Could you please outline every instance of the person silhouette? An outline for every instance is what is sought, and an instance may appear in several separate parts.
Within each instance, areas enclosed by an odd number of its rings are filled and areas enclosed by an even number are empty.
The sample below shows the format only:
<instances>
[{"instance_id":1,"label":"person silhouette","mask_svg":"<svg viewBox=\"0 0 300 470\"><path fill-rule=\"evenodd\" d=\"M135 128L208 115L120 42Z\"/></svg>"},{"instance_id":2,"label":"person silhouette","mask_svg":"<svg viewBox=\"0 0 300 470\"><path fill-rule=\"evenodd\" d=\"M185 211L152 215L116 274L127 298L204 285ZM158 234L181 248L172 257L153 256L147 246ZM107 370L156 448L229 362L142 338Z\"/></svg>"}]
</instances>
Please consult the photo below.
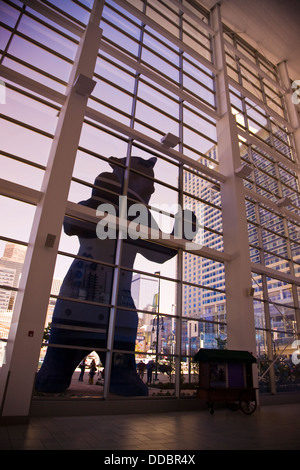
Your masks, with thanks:
<instances>
[{"instance_id":1,"label":"person silhouette","mask_svg":"<svg viewBox=\"0 0 300 470\"><path fill-rule=\"evenodd\" d=\"M79 381L83 381L84 374L86 366L86 358L85 358L80 362L79 366L80 370L80 374L78 379Z\"/></svg>"}]
</instances>

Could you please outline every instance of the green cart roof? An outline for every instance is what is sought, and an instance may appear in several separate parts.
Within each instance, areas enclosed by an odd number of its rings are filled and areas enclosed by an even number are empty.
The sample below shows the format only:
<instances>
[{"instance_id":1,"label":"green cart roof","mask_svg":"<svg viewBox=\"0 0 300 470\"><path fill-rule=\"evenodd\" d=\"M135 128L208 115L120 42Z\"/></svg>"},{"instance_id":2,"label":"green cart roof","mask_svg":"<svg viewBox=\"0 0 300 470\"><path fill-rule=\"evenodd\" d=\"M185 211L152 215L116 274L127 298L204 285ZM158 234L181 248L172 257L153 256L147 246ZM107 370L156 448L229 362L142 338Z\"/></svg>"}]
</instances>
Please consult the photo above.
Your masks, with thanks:
<instances>
[{"instance_id":1,"label":"green cart roof","mask_svg":"<svg viewBox=\"0 0 300 470\"><path fill-rule=\"evenodd\" d=\"M194 357L194 362L241 362L252 363L256 362L256 358L252 354L247 351L235 350L228 350L206 349L200 349Z\"/></svg>"}]
</instances>

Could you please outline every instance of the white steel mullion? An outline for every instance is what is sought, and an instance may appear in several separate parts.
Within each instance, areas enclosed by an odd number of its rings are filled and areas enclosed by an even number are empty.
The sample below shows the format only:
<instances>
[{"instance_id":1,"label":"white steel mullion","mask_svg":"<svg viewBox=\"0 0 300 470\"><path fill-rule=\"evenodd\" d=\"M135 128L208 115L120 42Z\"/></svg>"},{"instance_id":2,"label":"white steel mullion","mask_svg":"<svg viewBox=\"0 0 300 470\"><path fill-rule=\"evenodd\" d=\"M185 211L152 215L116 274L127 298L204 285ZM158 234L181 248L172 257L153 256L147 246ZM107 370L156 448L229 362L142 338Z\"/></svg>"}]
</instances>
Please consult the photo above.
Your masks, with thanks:
<instances>
[{"instance_id":1,"label":"white steel mullion","mask_svg":"<svg viewBox=\"0 0 300 470\"><path fill-rule=\"evenodd\" d=\"M102 124L106 125L119 132L145 144L179 161L192 167L208 176L220 181L225 181L225 177L220 173L183 154L165 146L159 142L132 128L90 107L88 107L86 111L86 116ZM4 66L0 66L0 75L9 80L32 91L52 100L62 105L66 99L65 95L49 88L32 79L23 76L17 72L11 71ZM185 100L188 101L193 105L193 100ZM216 118L216 116L213 112L212 117ZM102 42L100 48L102 48ZM185 99L184 95L182 98ZM206 114L208 114L206 109Z\"/></svg>"},{"instance_id":2,"label":"white steel mullion","mask_svg":"<svg viewBox=\"0 0 300 470\"><path fill-rule=\"evenodd\" d=\"M215 62L219 72L216 81L219 111L222 117L217 123L217 134L220 171L227 177L227 181L221 184L221 192L224 250L233 256L232 260L225 264L225 281L228 348L246 350L256 354L256 345L253 300L249 294L252 284L249 245L243 179L235 175L235 170L241 166L241 160L238 139L238 132L234 116L231 112L231 108L229 92L229 79L227 72L220 4L216 4L211 13L212 26L216 32L213 41ZM257 374L254 373L254 383L257 384Z\"/></svg>"},{"instance_id":3,"label":"white steel mullion","mask_svg":"<svg viewBox=\"0 0 300 470\"><path fill-rule=\"evenodd\" d=\"M105 114L87 107L86 116L95 121L105 125L127 136L145 144L148 146L185 164L220 182L225 181L226 177L221 173L204 165L198 161L191 158L175 150L164 145L160 142L136 130L129 127Z\"/></svg>"},{"instance_id":4,"label":"white steel mullion","mask_svg":"<svg viewBox=\"0 0 300 470\"><path fill-rule=\"evenodd\" d=\"M199 247L199 244L193 242L189 242L189 249L186 250L186 240L174 237L172 235L168 238L157 232L155 239L159 243L167 247L178 250L184 250L189 252L190 253L202 256L206 258L215 260L223 263L231 260L232 257L227 252L221 251L205 246ZM100 221L100 216L96 216L96 209L92 209L88 207L84 206L68 201L66 209L66 214L68 216L85 220L92 222L96 224ZM128 231L127 225L124 225L124 220L114 216L106 216L106 220L111 220L112 224L115 224L117 228L122 228L126 231ZM151 235L154 233L152 228L141 226L140 232L143 239L151 241ZM134 222L130 222L131 226Z\"/></svg>"},{"instance_id":5,"label":"white steel mullion","mask_svg":"<svg viewBox=\"0 0 300 470\"><path fill-rule=\"evenodd\" d=\"M153 139L130 127L88 106L86 116L98 122L106 125L117 131L145 144L179 161L192 167L208 176L220 181L225 181L224 175L186 156L182 153L167 147ZM62 105L66 99L66 95L58 92L32 79L23 76L17 72L10 70L4 66L0 66L0 75L8 80L13 82ZM207 107L201 105L197 100L193 100L179 89L175 87L168 87L170 91L176 93L179 97L188 102L215 119L217 119L217 115L211 109L209 112ZM101 41L100 49L105 50L107 47ZM132 60L136 65L136 69L140 71L140 65ZM150 75L144 70L140 72L143 73ZM157 83L164 85L161 80Z\"/></svg>"},{"instance_id":6,"label":"white steel mullion","mask_svg":"<svg viewBox=\"0 0 300 470\"><path fill-rule=\"evenodd\" d=\"M177 252L177 262L176 266L177 270L177 281L178 279L176 294L176 299L175 312L176 316L175 337L175 355L174 359L175 365L175 396L180 399L181 385L180 381L181 373L182 341L182 335L183 327L182 329L183 309L183 263L183 250L179 249ZM183 193L184 179L184 174L183 165L181 164L178 168L178 201L179 207L184 208L184 197ZM183 126L184 122L183 101L182 99L179 104L179 135L180 139L179 146L179 151L183 153ZM183 87L183 51L179 50L179 87L181 91ZM182 37L182 14L180 17L180 40Z\"/></svg>"},{"instance_id":7,"label":"white steel mullion","mask_svg":"<svg viewBox=\"0 0 300 470\"><path fill-rule=\"evenodd\" d=\"M195 20L195 11L190 9L187 5L184 5L177 0L167 0L176 7L183 13L188 16L192 19ZM213 36L215 33L213 29L199 17L196 17L199 24L202 28L206 30L206 32Z\"/></svg>"},{"instance_id":8,"label":"white steel mullion","mask_svg":"<svg viewBox=\"0 0 300 470\"><path fill-rule=\"evenodd\" d=\"M291 211L284 207L279 208L279 207L276 203L262 195L249 188L245 187L244 189L245 193L245 195L259 203L267 207L273 211L281 216L284 216L289 219L293 220L297 223L300 223L300 216L296 213Z\"/></svg>"},{"instance_id":9,"label":"white steel mullion","mask_svg":"<svg viewBox=\"0 0 300 470\"><path fill-rule=\"evenodd\" d=\"M277 279L284 282L297 285L298 286L300 286L300 278L298 277L293 276L287 273L282 272L278 270L255 263L251 263L251 267L252 271L258 274L263 274L271 278Z\"/></svg>"},{"instance_id":10,"label":"white steel mullion","mask_svg":"<svg viewBox=\"0 0 300 470\"><path fill-rule=\"evenodd\" d=\"M264 303L263 301L265 320L265 327L266 329L265 334L267 350L267 355L270 365L274 359L274 355L272 341L271 321L270 314L270 304L268 300L269 299L268 286L267 276L263 273L261 273L262 283L262 288ZM270 391L273 395L276 393L275 378L275 372L272 366L269 371L269 382Z\"/></svg>"},{"instance_id":11,"label":"white steel mullion","mask_svg":"<svg viewBox=\"0 0 300 470\"><path fill-rule=\"evenodd\" d=\"M142 74L146 76L180 98L188 102L194 106L201 111L208 115L215 120L219 119L218 113L213 109L206 105L178 87L162 77L161 77L156 73L142 64L135 60L134 60L127 55L108 44L103 41L101 44L100 49L104 52L119 60L131 68Z\"/></svg>"},{"instance_id":12,"label":"white steel mullion","mask_svg":"<svg viewBox=\"0 0 300 470\"><path fill-rule=\"evenodd\" d=\"M41 3L36 0L22 0L22 3L29 7L33 9L47 18L63 27L79 37L81 37L84 33L84 28L55 11L46 5Z\"/></svg>"},{"instance_id":13,"label":"white steel mullion","mask_svg":"<svg viewBox=\"0 0 300 470\"><path fill-rule=\"evenodd\" d=\"M114 0L121 8L124 8L145 24L149 26L160 34L165 37L171 42L179 48L190 55L215 74L219 73L217 69L213 64L198 53L191 47L186 44L164 28L139 10L133 6L125 0Z\"/></svg>"},{"instance_id":14,"label":"white steel mullion","mask_svg":"<svg viewBox=\"0 0 300 470\"><path fill-rule=\"evenodd\" d=\"M250 134L249 131L246 131L238 127L238 134L250 143L258 147L259 148L275 160L279 162L288 167L292 171L297 173L299 170L297 164L291 160L287 159L274 148L270 147L270 146L259 139L253 134Z\"/></svg>"},{"instance_id":15,"label":"white steel mullion","mask_svg":"<svg viewBox=\"0 0 300 470\"><path fill-rule=\"evenodd\" d=\"M43 194L41 191L35 190L31 188L9 181L0 178L0 194L4 196L8 197L30 204L37 205L41 201Z\"/></svg>"},{"instance_id":16,"label":"white steel mullion","mask_svg":"<svg viewBox=\"0 0 300 470\"><path fill-rule=\"evenodd\" d=\"M228 40L224 39L224 43L227 48L229 49L237 56L245 62L252 67L252 68L260 77L265 79L269 81L272 86L278 90L282 94L286 93L286 89L283 87L273 79L256 64L250 60L247 56L228 41Z\"/></svg>"},{"instance_id":17,"label":"white steel mullion","mask_svg":"<svg viewBox=\"0 0 300 470\"><path fill-rule=\"evenodd\" d=\"M62 105L66 99L66 95L63 94L47 86L43 85L43 84L9 68L0 64L0 76L5 79L10 81L27 89L44 97Z\"/></svg>"},{"instance_id":18,"label":"white steel mullion","mask_svg":"<svg viewBox=\"0 0 300 470\"><path fill-rule=\"evenodd\" d=\"M115 265L113 278L111 300L111 304L108 328L107 337L107 347L105 363L105 377L104 382L103 393L104 399L109 398L110 383L111 375L111 370L113 363L113 350L115 331L115 327L118 304L118 299L119 285L121 269L121 262L123 245L121 237L121 233L119 230L119 235L116 241Z\"/></svg>"},{"instance_id":19,"label":"white steel mullion","mask_svg":"<svg viewBox=\"0 0 300 470\"><path fill-rule=\"evenodd\" d=\"M228 77L228 81L231 86L240 92L243 96L248 98L263 109L270 117L275 119L276 121L280 123L290 131L294 131L294 129L292 125L285 119L277 113L274 111L266 104L257 97L250 92L243 86L238 83L233 79L230 77Z\"/></svg>"}]
</instances>

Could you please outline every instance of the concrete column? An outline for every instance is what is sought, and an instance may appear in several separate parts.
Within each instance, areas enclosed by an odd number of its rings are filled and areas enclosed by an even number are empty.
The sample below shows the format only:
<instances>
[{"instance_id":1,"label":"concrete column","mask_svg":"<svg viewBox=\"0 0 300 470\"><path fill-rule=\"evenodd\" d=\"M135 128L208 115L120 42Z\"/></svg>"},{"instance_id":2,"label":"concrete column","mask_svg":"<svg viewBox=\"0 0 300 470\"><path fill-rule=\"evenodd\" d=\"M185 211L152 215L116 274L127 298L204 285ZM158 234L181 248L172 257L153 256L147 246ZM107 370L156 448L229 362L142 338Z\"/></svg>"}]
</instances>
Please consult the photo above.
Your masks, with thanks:
<instances>
[{"instance_id":1,"label":"concrete column","mask_svg":"<svg viewBox=\"0 0 300 470\"><path fill-rule=\"evenodd\" d=\"M93 86L92 79L101 39L101 32L99 25L102 2L95 0L90 20L80 41L71 74L65 102L61 109L42 188L43 194L42 200L38 203L28 246L7 345L6 363L2 368L0 378L0 387L1 421L17 419L26 421L29 413L34 383L40 352L58 246L77 149L88 98Z\"/></svg>"},{"instance_id":2,"label":"concrete column","mask_svg":"<svg viewBox=\"0 0 300 470\"><path fill-rule=\"evenodd\" d=\"M235 172L242 164L239 150L237 129L234 117L231 112L228 81L226 68L220 6L218 3L213 9L211 13L212 24L215 34L213 41L215 64L218 70L216 78L217 106L221 118L217 123L217 133L219 164L220 170L227 178L225 182L221 184L221 194L224 244L224 250L232 256L232 260L225 263L226 312L227 316L227 349L246 350L256 355L256 346L253 301L250 291L252 284L249 246L243 180Z\"/></svg>"}]
</instances>

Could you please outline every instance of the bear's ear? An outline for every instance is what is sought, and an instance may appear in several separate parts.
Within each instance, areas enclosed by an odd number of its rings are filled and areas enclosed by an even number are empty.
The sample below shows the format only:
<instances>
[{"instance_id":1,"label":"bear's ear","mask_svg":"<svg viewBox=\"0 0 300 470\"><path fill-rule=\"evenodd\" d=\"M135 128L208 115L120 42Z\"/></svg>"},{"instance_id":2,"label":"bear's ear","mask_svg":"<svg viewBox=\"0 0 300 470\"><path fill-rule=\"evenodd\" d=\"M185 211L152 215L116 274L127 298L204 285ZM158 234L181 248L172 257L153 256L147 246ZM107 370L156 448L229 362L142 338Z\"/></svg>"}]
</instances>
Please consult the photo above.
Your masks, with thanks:
<instances>
[{"instance_id":1,"label":"bear's ear","mask_svg":"<svg viewBox=\"0 0 300 470\"><path fill-rule=\"evenodd\" d=\"M147 166L150 166L148 167L153 168L155 165L157 161L157 158L155 157L154 157L150 158L150 159L146 161Z\"/></svg>"},{"instance_id":2,"label":"bear's ear","mask_svg":"<svg viewBox=\"0 0 300 470\"><path fill-rule=\"evenodd\" d=\"M109 165L113 168L115 168L116 164L119 164L124 165L126 161L126 158L119 158L112 156L111 156L108 161Z\"/></svg>"}]
</instances>

